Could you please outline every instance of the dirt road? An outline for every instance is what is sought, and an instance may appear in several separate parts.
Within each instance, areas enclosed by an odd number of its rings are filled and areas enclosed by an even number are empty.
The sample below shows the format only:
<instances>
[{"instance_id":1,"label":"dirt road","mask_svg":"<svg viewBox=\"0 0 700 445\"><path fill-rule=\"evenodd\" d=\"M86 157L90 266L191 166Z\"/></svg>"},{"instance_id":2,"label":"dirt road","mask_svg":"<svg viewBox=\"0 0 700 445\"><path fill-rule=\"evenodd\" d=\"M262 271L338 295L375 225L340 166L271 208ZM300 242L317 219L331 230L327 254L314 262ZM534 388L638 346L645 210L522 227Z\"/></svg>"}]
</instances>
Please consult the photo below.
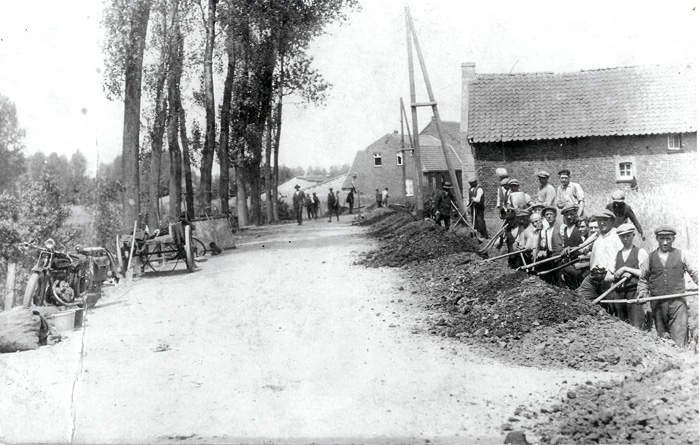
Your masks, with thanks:
<instances>
[{"instance_id":1,"label":"dirt road","mask_svg":"<svg viewBox=\"0 0 700 445\"><path fill-rule=\"evenodd\" d=\"M424 329L425 313L410 283L402 282L394 269L352 266L359 253L372 245L346 215L340 223L323 220L242 231L238 249L210 258L192 275L181 270L161 275L150 274L113 288L89 315L84 329L69 333L66 341L34 351L0 356L0 440L15 442L251 442L424 442L502 443L505 434L499 428L518 405L558 394L565 379L569 384L596 378L593 374L507 366L483 358L460 342L428 335Z\"/></svg>"}]
</instances>

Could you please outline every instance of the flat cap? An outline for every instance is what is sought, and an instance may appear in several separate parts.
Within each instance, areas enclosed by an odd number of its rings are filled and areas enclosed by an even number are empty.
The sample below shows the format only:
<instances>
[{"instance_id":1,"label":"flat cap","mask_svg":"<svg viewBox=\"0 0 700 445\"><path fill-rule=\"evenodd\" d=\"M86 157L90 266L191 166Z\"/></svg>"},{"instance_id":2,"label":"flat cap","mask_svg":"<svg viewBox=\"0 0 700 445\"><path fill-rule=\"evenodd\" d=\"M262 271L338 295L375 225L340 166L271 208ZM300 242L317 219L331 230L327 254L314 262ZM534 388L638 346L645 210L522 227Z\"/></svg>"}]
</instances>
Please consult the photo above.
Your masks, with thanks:
<instances>
[{"instance_id":1,"label":"flat cap","mask_svg":"<svg viewBox=\"0 0 700 445\"><path fill-rule=\"evenodd\" d=\"M445 189L452 189L453 187L451 182L449 181L447 181L443 183L442 188Z\"/></svg>"},{"instance_id":2,"label":"flat cap","mask_svg":"<svg viewBox=\"0 0 700 445\"><path fill-rule=\"evenodd\" d=\"M677 232L676 231L672 226L668 225L662 225L657 228L656 228L654 232L656 236L663 235L673 235L675 236Z\"/></svg>"},{"instance_id":3,"label":"flat cap","mask_svg":"<svg viewBox=\"0 0 700 445\"><path fill-rule=\"evenodd\" d=\"M633 233L635 232L635 228L632 224L628 223L627 223L620 225L616 230L618 235L622 235L626 234Z\"/></svg>"},{"instance_id":4,"label":"flat cap","mask_svg":"<svg viewBox=\"0 0 700 445\"><path fill-rule=\"evenodd\" d=\"M562 208L561 213L563 214L569 211L578 211L578 206L572 203L570 203L568 204Z\"/></svg>"},{"instance_id":5,"label":"flat cap","mask_svg":"<svg viewBox=\"0 0 700 445\"><path fill-rule=\"evenodd\" d=\"M543 171L539 171L536 175L539 177L550 177L550 175L547 171L541 170Z\"/></svg>"},{"instance_id":6,"label":"flat cap","mask_svg":"<svg viewBox=\"0 0 700 445\"><path fill-rule=\"evenodd\" d=\"M519 181L516 179L510 179L508 183L510 185L518 185L519 187Z\"/></svg>"},{"instance_id":7,"label":"flat cap","mask_svg":"<svg viewBox=\"0 0 700 445\"><path fill-rule=\"evenodd\" d=\"M530 212L526 210L522 209L520 209L516 211L516 217L528 217L530 216Z\"/></svg>"},{"instance_id":8,"label":"flat cap","mask_svg":"<svg viewBox=\"0 0 700 445\"><path fill-rule=\"evenodd\" d=\"M508 185L510 180L506 177L507 178L503 178L500 182L500 184L501 186Z\"/></svg>"},{"instance_id":9,"label":"flat cap","mask_svg":"<svg viewBox=\"0 0 700 445\"><path fill-rule=\"evenodd\" d=\"M473 183L477 182L477 178L474 176L470 176L468 179L468 183Z\"/></svg>"},{"instance_id":10,"label":"flat cap","mask_svg":"<svg viewBox=\"0 0 700 445\"><path fill-rule=\"evenodd\" d=\"M496 168L495 172L497 176L501 177L499 178L504 178L508 176L508 173L506 169L501 167L497 168Z\"/></svg>"},{"instance_id":11,"label":"flat cap","mask_svg":"<svg viewBox=\"0 0 700 445\"><path fill-rule=\"evenodd\" d=\"M612 197L613 201L624 201L625 199L625 195L624 191L620 190L616 190L612 193Z\"/></svg>"},{"instance_id":12,"label":"flat cap","mask_svg":"<svg viewBox=\"0 0 700 445\"><path fill-rule=\"evenodd\" d=\"M542 212L543 214L547 212L547 211L551 211L554 212L555 216L558 213L556 207L552 206L547 206L543 208Z\"/></svg>"},{"instance_id":13,"label":"flat cap","mask_svg":"<svg viewBox=\"0 0 700 445\"><path fill-rule=\"evenodd\" d=\"M537 201L539 202L533 202L531 206L530 205L530 210L539 209L537 208L541 209L545 208L545 204L541 202Z\"/></svg>"},{"instance_id":14,"label":"flat cap","mask_svg":"<svg viewBox=\"0 0 700 445\"><path fill-rule=\"evenodd\" d=\"M607 218L611 219L615 219L615 217L614 213L609 210L604 210L594 215L596 219Z\"/></svg>"},{"instance_id":15,"label":"flat cap","mask_svg":"<svg viewBox=\"0 0 700 445\"><path fill-rule=\"evenodd\" d=\"M560 176L563 175L570 176L571 174L570 170L566 169L563 169L558 172L559 177Z\"/></svg>"}]
</instances>

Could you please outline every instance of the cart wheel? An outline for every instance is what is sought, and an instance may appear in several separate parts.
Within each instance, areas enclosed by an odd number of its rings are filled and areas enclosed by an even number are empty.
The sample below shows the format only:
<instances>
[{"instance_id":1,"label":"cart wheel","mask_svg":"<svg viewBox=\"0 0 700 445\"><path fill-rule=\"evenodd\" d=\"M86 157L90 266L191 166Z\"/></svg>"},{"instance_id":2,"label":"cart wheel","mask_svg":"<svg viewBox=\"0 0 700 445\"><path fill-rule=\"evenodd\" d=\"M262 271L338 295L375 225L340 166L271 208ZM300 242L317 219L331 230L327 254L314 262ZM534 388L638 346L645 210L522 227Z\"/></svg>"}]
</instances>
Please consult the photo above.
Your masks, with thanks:
<instances>
[{"instance_id":1,"label":"cart wheel","mask_svg":"<svg viewBox=\"0 0 700 445\"><path fill-rule=\"evenodd\" d=\"M116 239L116 258L117 273L124 278L126 277L126 272L127 262L129 260L124 258L124 253L122 247L121 238L119 234L117 234Z\"/></svg>"},{"instance_id":2,"label":"cart wheel","mask_svg":"<svg viewBox=\"0 0 700 445\"><path fill-rule=\"evenodd\" d=\"M184 247L186 256L186 263L188 271L193 271L196 267L194 260L193 246L192 243L191 228L189 225L185 225L185 243Z\"/></svg>"}]
</instances>

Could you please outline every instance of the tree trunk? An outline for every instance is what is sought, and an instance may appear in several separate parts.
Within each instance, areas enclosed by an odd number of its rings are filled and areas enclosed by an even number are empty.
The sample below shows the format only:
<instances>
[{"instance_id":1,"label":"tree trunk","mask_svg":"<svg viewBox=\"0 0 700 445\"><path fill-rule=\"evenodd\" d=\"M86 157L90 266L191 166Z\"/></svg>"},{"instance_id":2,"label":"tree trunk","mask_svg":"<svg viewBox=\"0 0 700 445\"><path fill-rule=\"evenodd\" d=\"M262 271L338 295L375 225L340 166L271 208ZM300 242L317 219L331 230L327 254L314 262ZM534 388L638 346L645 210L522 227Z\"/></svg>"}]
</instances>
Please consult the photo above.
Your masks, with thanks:
<instances>
[{"instance_id":1,"label":"tree trunk","mask_svg":"<svg viewBox=\"0 0 700 445\"><path fill-rule=\"evenodd\" d=\"M244 169L241 165L240 159L236 161L235 168L237 191L237 208L238 224L240 228L248 225L248 220L247 199L245 187L245 178Z\"/></svg>"},{"instance_id":2,"label":"tree trunk","mask_svg":"<svg viewBox=\"0 0 700 445\"><path fill-rule=\"evenodd\" d=\"M186 125L185 112L180 99L179 108L180 139L182 146L183 171L185 186L185 196L187 217L191 220L195 217L194 192L193 188L191 168L189 148L189 142L187 134Z\"/></svg>"},{"instance_id":3,"label":"tree trunk","mask_svg":"<svg viewBox=\"0 0 700 445\"><path fill-rule=\"evenodd\" d=\"M273 202L273 213L275 221L279 220L278 202L279 166L279 152L282 123L283 95L284 91L284 83L285 79L284 72L284 52L280 52L280 85L278 91L278 101L276 109L276 120L275 118L276 129L274 143L274 167L272 180L273 184L272 188Z\"/></svg>"},{"instance_id":4,"label":"tree trunk","mask_svg":"<svg viewBox=\"0 0 700 445\"><path fill-rule=\"evenodd\" d=\"M219 195L221 203L221 214L229 214L228 200L229 196L229 141L230 119L230 113L234 75L235 71L235 57L232 30L233 32L232 24L229 24L229 35L226 44L228 63L227 73L224 86L223 99L221 110L220 142L219 143L218 156L220 167L219 190Z\"/></svg>"},{"instance_id":5,"label":"tree trunk","mask_svg":"<svg viewBox=\"0 0 700 445\"><path fill-rule=\"evenodd\" d=\"M267 125L266 138L266 145L264 171L264 180L266 199L266 218L267 224L273 221L272 192L271 194L271 169L272 147L272 129L273 123L271 113L270 114L270 118Z\"/></svg>"},{"instance_id":6,"label":"tree trunk","mask_svg":"<svg viewBox=\"0 0 700 445\"><path fill-rule=\"evenodd\" d=\"M9 262L7 268L7 273L5 290L4 307L4 311L8 311L13 308L14 304L15 296L16 262Z\"/></svg>"},{"instance_id":7,"label":"tree trunk","mask_svg":"<svg viewBox=\"0 0 700 445\"><path fill-rule=\"evenodd\" d=\"M156 228L161 221L161 217L159 205L160 191L162 149L167 115L166 97L164 87L166 76L165 66L163 65L163 71L157 80L156 91L156 98L155 119L151 135L151 158L149 199L150 203L148 218L148 223Z\"/></svg>"},{"instance_id":8,"label":"tree trunk","mask_svg":"<svg viewBox=\"0 0 700 445\"><path fill-rule=\"evenodd\" d=\"M181 169L181 154L178 139L180 96L180 81L182 72L183 42L183 37L180 31L177 18L174 19L175 26L172 34L171 53L171 67L168 77L168 93L170 113L170 119L168 125L168 142L170 165L169 204L169 216L171 222L177 221L181 213L182 186ZM178 17L178 0L173 2L173 17Z\"/></svg>"},{"instance_id":9,"label":"tree trunk","mask_svg":"<svg viewBox=\"0 0 700 445\"><path fill-rule=\"evenodd\" d=\"M208 0L208 15L206 21L206 41L204 59L204 78L206 121L205 143L202 151L202 155L200 171L200 203L202 212L209 214L211 210L212 189L211 191L213 159L215 148L215 105L213 83L213 69L212 65L215 34L215 17L217 0Z\"/></svg>"},{"instance_id":10,"label":"tree trunk","mask_svg":"<svg viewBox=\"0 0 700 445\"><path fill-rule=\"evenodd\" d=\"M127 49L125 68L124 108L123 142L122 149L122 172L123 202L122 223L123 227L132 227L134 221L140 221L140 194L139 165L140 122L142 71L146 36L151 6L151 0L143 0L136 11L130 33L130 39L131 45Z\"/></svg>"}]
</instances>

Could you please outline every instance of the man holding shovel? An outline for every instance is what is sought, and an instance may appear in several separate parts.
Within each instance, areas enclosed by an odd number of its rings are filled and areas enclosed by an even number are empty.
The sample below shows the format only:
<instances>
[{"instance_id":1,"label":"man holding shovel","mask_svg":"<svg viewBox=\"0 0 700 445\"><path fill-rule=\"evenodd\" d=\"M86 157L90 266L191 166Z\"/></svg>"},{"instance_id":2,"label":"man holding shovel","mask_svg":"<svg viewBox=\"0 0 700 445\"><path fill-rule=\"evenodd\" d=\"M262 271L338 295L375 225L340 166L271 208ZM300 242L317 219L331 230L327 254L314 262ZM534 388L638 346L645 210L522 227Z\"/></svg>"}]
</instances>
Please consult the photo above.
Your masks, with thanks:
<instances>
[{"instance_id":1,"label":"man holding shovel","mask_svg":"<svg viewBox=\"0 0 700 445\"><path fill-rule=\"evenodd\" d=\"M630 300L634 298L637 291L637 285L641 271L640 269L641 265L647 263L649 255L644 249L634 246L633 242L635 235L635 227L631 224L627 223L621 225L617 228L617 232L624 247L617 253L614 278L615 282L619 282L622 278L626 278L626 281L616 289L617 297L618 300ZM615 303L615 310L618 317L622 320L641 330L645 322L644 307L642 304L625 304Z\"/></svg>"},{"instance_id":2,"label":"man holding shovel","mask_svg":"<svg viewBox=\"0 0 700 445\"><path fill-rule=\"evenodd\" d=\"M680 294L685 293L685 272L689 274L696 285L698 281L698 271L688 260L684 252L672 246L675 240L676 230L670 226L664 225L654 230L659 247L651 253L648 261L641 264L638 286L638 298ZM658 336L663 336L667 331L677 346L683 346L687 342L688 312L687 303L684 297L672 298L652 301L651 306Z\"/></svg>"}]
</instances>

